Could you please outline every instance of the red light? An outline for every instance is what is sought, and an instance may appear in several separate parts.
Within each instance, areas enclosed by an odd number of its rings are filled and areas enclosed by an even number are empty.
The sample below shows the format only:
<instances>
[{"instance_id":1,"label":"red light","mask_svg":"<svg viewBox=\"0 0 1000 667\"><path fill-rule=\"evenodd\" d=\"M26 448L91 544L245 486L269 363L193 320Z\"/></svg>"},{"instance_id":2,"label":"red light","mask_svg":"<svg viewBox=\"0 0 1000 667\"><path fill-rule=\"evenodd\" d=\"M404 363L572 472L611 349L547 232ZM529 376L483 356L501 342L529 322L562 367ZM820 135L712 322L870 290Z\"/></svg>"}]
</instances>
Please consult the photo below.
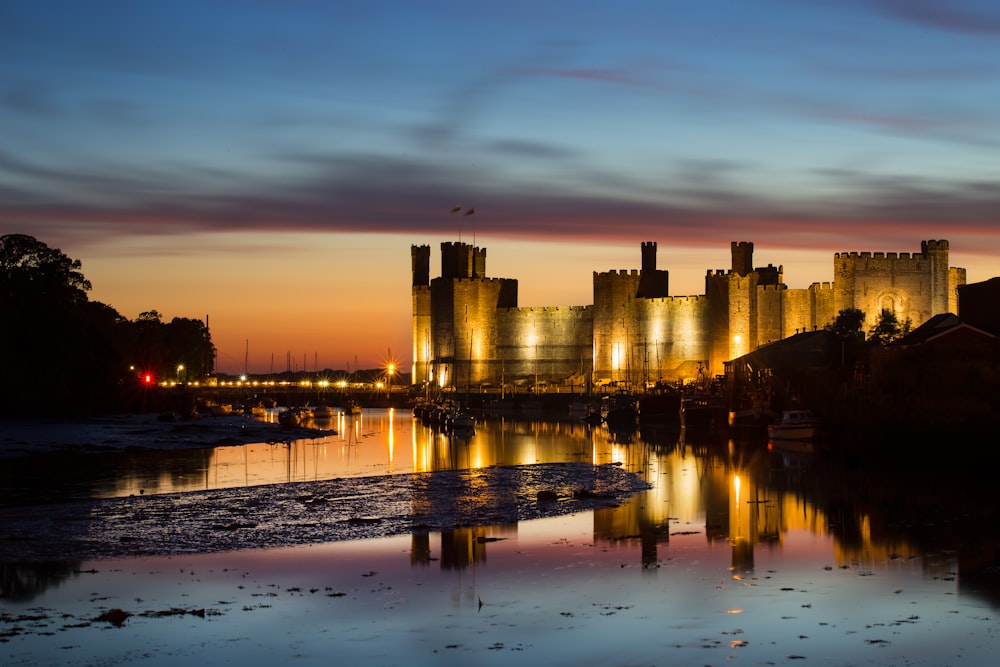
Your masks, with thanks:
<instances>
[{"instance_id":1,"label":"red light","mask_svg":"<svg viewBox=\"0 0 1000 667\"><path fill-rule=\"evenodd\" d=\"M153 376L149 373L144 374L144 383L148 385L148 384L152 384L153 380Z\"/></svg>"}]
</instances>

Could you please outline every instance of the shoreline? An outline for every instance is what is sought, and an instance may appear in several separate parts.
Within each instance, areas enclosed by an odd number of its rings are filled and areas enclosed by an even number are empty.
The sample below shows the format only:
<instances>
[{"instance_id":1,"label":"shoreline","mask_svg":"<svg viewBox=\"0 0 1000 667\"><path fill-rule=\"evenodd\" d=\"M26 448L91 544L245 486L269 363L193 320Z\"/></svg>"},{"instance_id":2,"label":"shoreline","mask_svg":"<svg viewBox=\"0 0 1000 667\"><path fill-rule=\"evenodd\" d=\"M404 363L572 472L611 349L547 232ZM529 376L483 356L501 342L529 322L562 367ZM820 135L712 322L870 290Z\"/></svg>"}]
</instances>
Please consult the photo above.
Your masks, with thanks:
<instances>
[{"instance_id":1,"label":"shoreline","mask_svg":"<svg viewBox=\"0 0 1000 667\"><path fill-rule=\"evenodd\" d=\"M0 563L47 562L69 560L77 561L127 557L170 556L336 542L439 531L472 526L514 525L525 521L617 506L630 496L649 488L649 484L617 465L570 462L387 475L265 485L205 491L63 502L52 504L0 508Z\"/></svg>"},{"instance_id":2,"label":"shoreline","mask_svg":"<svg viewBox=\"0 0 1000 667\"><path fill-rule=\"evenodd\" d=\"M163 421L157 414L118 414L82 419L37 418L33 419L0 419L0 459L64 453L102 453L138 449L163 450L222 446L316 438L331 435L335 431L302 427L287 427L238 414L219 416L206 416L184 421Z\"/></svg>"}]
</instances>

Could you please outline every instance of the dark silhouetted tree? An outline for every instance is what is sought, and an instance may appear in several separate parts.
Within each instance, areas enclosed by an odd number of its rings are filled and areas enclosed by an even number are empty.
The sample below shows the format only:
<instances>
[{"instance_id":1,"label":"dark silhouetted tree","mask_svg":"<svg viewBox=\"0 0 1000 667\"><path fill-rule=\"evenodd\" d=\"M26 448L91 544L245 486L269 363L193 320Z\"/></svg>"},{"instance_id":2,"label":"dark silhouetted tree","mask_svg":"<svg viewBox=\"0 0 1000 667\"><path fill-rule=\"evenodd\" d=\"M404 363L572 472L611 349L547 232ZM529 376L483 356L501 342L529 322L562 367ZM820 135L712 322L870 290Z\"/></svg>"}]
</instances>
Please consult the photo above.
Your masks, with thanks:
<instances>
[{"instance_id":1,"label":"dark silhouetted tree","mask_svg":"<svg viewBox=\"0 0 1000 667\"><path fill-rule=\"evenodd\" d=\"M0 236L0 297L6 305L17 304L38 308L40 304L55 305L77 304L87 301L86 293L92 286L81 273L81 261L71 259L59 250L51 248L33 237L20 234Z\"/></svg>"},{"instance_id":2,"label":"dark silhouetted tree","mask_svg":"<svg viewBox=\"0 0 1000 667\"><path fill-rule=\"evenodd\" d=\"M865 317L864 312L859 309L848 309L840 310L836 318L831 324L827 325L826 329L850 340L864 340L864 333L863 326Z\"/></svg>"},{"instance_id":3,"label":"dark silhouetted tree","mask_svg":"<svg viewBox=\"0 0 1000 667\"><path fill-rule=\"evenodd\" d=\"M140 372L154 369L158 377L172 377L178 363L201 376L210 372L214 349L207 330L200 321L178 318L165 325L157 311L146 311L133 324L105 303L88 301L87 292L91 286L81 272L81 263L29 236L17 234L0 237L0 391L0 415L83 414L102 410L127 409L137 390ZM141 368L147 361L155 366Z\"/></svg>"},{"instance_id":4,"label":"dark silhouetted tree","mask_svg":"<svg viewBox=\"0 0 1000 667\"><path fill-rule=\"evenodd\" d=\"M912 323L908 318L902 325L893 311L883 308L876 322L869 331L869 340L876 342L882 345L886 345L906 335L911 331Z\"/></svg>"},{"instance_id":5,"label":"dark silhouetted tree","mask_svg":"<svg viewBox=\"0 0 1000 667\"><path fill-rule=\"evenodd\" d=\"M105 388L84 387L93 382L103 357L108 356L93 339L86 292L91 286L81 272L81 263L29 236L16 234L0 237L0 309L6 322L0 329L0 354L3 360L3 373L0 379L0 410L19 414L46 413L55 403L65 410L86 409Z\"/></svg>"}]
</instances>

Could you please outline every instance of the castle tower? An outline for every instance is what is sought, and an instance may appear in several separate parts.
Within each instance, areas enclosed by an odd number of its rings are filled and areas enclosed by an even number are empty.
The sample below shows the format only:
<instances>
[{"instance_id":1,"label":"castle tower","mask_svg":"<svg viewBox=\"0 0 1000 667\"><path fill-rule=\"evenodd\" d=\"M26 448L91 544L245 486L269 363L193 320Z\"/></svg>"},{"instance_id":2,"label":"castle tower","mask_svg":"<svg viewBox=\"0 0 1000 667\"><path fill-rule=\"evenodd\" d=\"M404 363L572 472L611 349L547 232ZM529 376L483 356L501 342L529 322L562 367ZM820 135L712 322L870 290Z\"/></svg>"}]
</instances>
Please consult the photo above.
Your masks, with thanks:
<instances>
[{"instance_id":1,"label":"castle tower","mask_svg":"<svg viewBox=\"0 0 1000 667\"><path fill-rule=\"evenodd\" d=\"M496 359L498 309L517 307L517 280L486 277L486 250L463 243L443 242L441 246L441 276L423 284L429 271L429 250L424 246L413 248L414 283L413 292L414 359L412 375L414 383L430 382L439 387L465 388L493 382L499 375L501 362Z\"/></svg>"},{"instance_id":2,"label":"castle tower","mask_svg":"<svg viewBox=\"0 0 1000 667\"><path fill-rule=\"evenodd\" d=\"M641 269L644 272L651 272L656 270L656 262L657 242L643 242L641 245L642 260Z\"/></svg>"},{"instance_id":3,"label":"castle tower","mask_svg":"<svg viewBox=\"0 0 1000 667\"><path fill-rule=\"evenodd\" d=\"M929 260L930 286L930 295L931 316L949 312L949 242L945 240L928 240L921 242L921 253Z\"/></svg>"},{"instance_id":4,"label":"castle tower","mask_svg":"<svg viewBox=\"0 0 1000 667\"><path fill-rule=\"evenodd\" d=\"M429 373L432 344L431 333L431 298L429 273L430 259L430 247L425 245L411 247L412 281L412 291L413 363L411 367L411 384L418 384L430 380Z\"/></svg>"},{"instance_id":5,"label":"castle tower","mask_svg":"<svg viewBox=\"0 0 1000 667\"><path fill-rule=\"evenodd\" d=\"M753 271L753 242L734 242L731 243L732 265L732 272L740 276L745 276L749 274Z\"/></svg>"},{"instance_id":6,"label":"castle tower","mask_svg":"<svg viewBox=\"0 0 1000 667\"><path fill-rule=\"evenodd\" d=\"M831 318L844 309L858 309L865 313L864 326L866 330L876 324L884 310L892 312L901 324L908 320L916 327L935 315L950 312L957 306L957 287L964 282L964 270L948 267L949 243L945 240L921 241L921 253L869 252L836 253L834 261L834 306Z\"/></svg>"},{"instance_id":7,"label":"castle tower","mask_svg":"<svg viewBox=\"0 0 1000 667\"><path fill-rule=\"evenodd\" d=\"M441 262L441 276L445 278L482 278L486 276L486 249L476 247L460 242L454 243L445 241L441 246L442 257Z\"/></svg>"},{"instance_id":8,"label":"castle tower","mask_svg":"<svg viewBox=\"0 0 1000 667\"><path fill-rule=\"evenodd\" d=\"M668 297L669 291L669 273L664 270L657 270L656 265L657 244L653 242L643 242L641 247L642 259L639 283L635 297L645 299Z\"/></svg>"},{"instance_id":9,"label":"castle tower","mask_svg":"<svg viewBox=\"0 0 1000 667\"><path fill-rule=\"evenodd\" d=\"M429 276L430 272L430 247L426 245L417 246L411 246L412 282L412 286L428 286L430 280Z\"/></svg>"}]
</instances>

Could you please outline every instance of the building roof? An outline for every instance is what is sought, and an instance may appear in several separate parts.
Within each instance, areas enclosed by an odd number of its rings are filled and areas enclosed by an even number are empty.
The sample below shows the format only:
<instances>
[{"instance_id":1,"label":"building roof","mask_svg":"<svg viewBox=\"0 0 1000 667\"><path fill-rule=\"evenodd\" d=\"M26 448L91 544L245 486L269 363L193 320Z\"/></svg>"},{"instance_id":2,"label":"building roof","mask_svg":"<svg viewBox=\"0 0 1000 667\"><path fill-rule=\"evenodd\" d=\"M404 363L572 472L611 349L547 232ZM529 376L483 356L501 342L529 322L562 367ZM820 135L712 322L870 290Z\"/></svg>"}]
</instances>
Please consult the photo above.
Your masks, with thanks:
<instances>
[{"instance_id":1,"label":"building roof","mask_svg":"<svg viewBox=\"0 0 1000 667\"><path fill-rule=\"evenodd\" d=\"M802 333L768 344L735 360L746 364L753 368L769 368L773 369L786 368L808 368L827 367L835 362L839 362L843 340L839 335L827 330L817 330Z\"/></svg>"},{"instance_id":2,"label":"building roof","mask_svg":"<svg viewBox=\"0 0 1000 667\"><path fill-rule=\"evenodd\" d=\"M942 313L934 316L905 336L890 344L897 347L907 347L924 344L949 336L960 334L987 339L996 339L995 335L961 321L958 316L950 313Z\"/></svg>"}]
</instances>

